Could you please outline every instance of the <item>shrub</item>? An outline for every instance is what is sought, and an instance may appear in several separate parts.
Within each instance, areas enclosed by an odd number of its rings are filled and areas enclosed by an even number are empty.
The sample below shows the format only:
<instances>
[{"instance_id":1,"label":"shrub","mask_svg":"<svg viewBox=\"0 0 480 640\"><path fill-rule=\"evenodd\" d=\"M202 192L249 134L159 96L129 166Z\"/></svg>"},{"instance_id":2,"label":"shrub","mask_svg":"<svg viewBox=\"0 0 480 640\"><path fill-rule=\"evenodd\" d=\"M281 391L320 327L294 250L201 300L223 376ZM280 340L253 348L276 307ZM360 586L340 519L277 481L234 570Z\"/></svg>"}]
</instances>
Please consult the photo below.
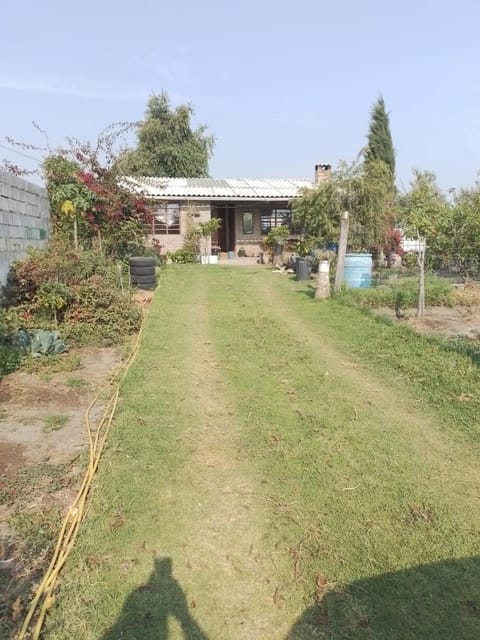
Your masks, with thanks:
<instances>
[{"instance_id":1,"label":"shrub","mask_svg":"<svg viewBox=\"0 0 480 640\"><path fill-rule=\"evenodd\" d=\"M13 371L19 366L21 359L21 352L14 342L13 335L13 330L14 328L8 315L5 311L0 311L0 378L5 375Z\"/></svg>"},{"instance_id":2,"label":"shrub","mask_svg":"<svg viewBox=\"0 0 480 640\"><path fill-rule=\"evenodd\" d=\"M80 345L88 345L106 346L119 343L124 336L139 329L142 317L141 312L133 300L129 292L121 292L117 287L113 271L108 277L102 276L93 276L73 290L74 300L65 313L62 334L64 338Z\"/></svg>"},{"instance_id":3,"label":"shrub","mask_svg":"<svg viewBox=\"0 0 480 640\"><path fill-rule=\"evenodd\" d=\"M10 272L7 285L4 289L3 302L16 316L15 328L22 327L29 331L37 328L50 329L60 323L59 330L63 338L82 345L108 345L118 343L125 335L134 331L140 326L141 314L131 297L130 289L124 293L119 290L117 266L96 251L77 251L56 240L46 251L32 250L25 259L14 264Z\"/></svg>"},{"instance_id":4,"label":"shrub","mask_svg":"<svg viewBox=\"0 0 480 640\"><path fill-rule=\"evenodd\" d=\"M36 301L39 289L49 283L56 284L61 283L69 287L79 284L92 275L105 272L108 268L108 264L103 255L95 251L77 251L61 242L53 241L47 250L30 249L26 258L13 264L7 277L7 282L3 290L3 303L6 307L21 304L30 304Z\"/></svg>"},{"instance_id":5,"label":"shrub","mask_svg":"<svg viewBox=\"0 0 480 640\"><path fill-rule=\"evenodd\" d=\"M417 266L417 254L412 252L408 252L410 253L405 253L402 258L402 265L408 269L415 269Z\"/></svg>"},{"instance_id":6,"label":"shrub","mask_svg":"<svg viewBox=\"0 0 480 640\"><path fill-rule=\"evenodd\" d=\"M184 264L189 263L196 263L198 258L196 253L191 250L187 248L180 248L175 252L167 255L174 263L180 263Z\"/></svg>"}]
</instances>

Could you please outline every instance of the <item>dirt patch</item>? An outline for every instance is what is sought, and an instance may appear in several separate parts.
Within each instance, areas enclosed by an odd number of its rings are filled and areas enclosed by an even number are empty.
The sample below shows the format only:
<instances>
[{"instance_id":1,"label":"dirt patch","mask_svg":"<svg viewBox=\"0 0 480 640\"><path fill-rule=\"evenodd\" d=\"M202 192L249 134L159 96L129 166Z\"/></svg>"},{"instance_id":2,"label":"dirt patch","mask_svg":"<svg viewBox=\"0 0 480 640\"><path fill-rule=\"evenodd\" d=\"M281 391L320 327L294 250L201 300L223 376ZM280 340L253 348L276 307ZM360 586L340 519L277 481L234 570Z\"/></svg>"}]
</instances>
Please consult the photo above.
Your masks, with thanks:
<instances>
[{"instance_id":1,"label":"dirt patch","mask_svg":"<svg viewBox=\"0 0 480 640\"><path fill-rule=\"evenodd\" d=\"M376 314L388 317L395 323L406 324L420 333L428 334L441 335L449 337L462 336L473 338L478 338L480 335L480 314L467 307L456 307L430 307L426 309L424 319L421 321L416 318L416 309L410 308L405 311L405 317L398 319L393 309L386 307L373 310Z\"/></svg>"},{"instance_id":2,"label":"dirt patch","mask_svg":"<svg viewBox=\"0 0 480 640\"><path fill-rule=\"evenodd\" d=\"M110 378L121 362L120 354L113 348L73 350L55 359L53 368L38 362L38 373L15 372L0 381L0 594L0 637L11 638L30 600L30 588L40 577L48 560L52 542L57 534L60 521L74 498L84 472L83 465L74 461L88 448L85 430L85 411L97 392ZM101 410L101 403L91 418L98 416Z\"/></svg>"},{"instance_id":3,"label":"dirt patch","mask_svg":"<svg viewBox=\"0 0 480 640\"><path fill-rule=\"evenodd\" d=\"M25 460L23 454L23 447L18 444L3 443L0 447L0 489L3 485L1 478L10 478L14 476L17 471L25 466Z\"/></svg>"},{"instance_id":4,"label":"dirt patch","mask_svg":"<svg viewBox=\"0 0 480 640\"><path fill-rule=\"evenodd\" d=\"M79 365L72 371L65 371L51 375L47 371L40 375L18 372L5 377L0 384L0 459L12 469L17 469L23 466L43 462L62 463L74 458L86 448L86 442L84 430L84 413L94 393L109 377L120 361L118 354L114 349L81 349L75 352ZM0 467L0 479L3 472Z\"/></svg>"}]
</instances>

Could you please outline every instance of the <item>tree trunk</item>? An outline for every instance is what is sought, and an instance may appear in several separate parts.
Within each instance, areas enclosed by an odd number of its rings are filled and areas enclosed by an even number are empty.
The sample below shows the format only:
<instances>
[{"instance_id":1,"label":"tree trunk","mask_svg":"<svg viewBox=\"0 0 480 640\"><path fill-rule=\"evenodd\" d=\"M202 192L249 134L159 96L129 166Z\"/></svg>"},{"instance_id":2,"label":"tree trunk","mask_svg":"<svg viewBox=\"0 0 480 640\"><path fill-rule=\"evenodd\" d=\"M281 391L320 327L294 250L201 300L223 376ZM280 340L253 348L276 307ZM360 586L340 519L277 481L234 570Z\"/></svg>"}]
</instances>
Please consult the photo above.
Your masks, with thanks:
<instances>
[{"instance_id":1,"label":"tree trunk","mask_svg":"<svg viewBox=\"0 0 480 640\"><path fill-rule=\"evenodd\" d=\"M419 238L419 250L418 254L417 261L419 268L418 293L417 306L417 319L424 319L425 309L425 256L426 244L425 240Z\"/></svg>"},{"instance_id":2,"label":"tree trunk","mask_svg":"<svg viewBox=\"0 0 480 640\"><path fill-rule=\"evenodd\" d=\"M349 225L349 213L346 211L341 214L341 223L339 243L335 278L334 287L335 292L340 291L343 283L343 274L345 257L347 244Z\"/></svg>"}]
</instances>

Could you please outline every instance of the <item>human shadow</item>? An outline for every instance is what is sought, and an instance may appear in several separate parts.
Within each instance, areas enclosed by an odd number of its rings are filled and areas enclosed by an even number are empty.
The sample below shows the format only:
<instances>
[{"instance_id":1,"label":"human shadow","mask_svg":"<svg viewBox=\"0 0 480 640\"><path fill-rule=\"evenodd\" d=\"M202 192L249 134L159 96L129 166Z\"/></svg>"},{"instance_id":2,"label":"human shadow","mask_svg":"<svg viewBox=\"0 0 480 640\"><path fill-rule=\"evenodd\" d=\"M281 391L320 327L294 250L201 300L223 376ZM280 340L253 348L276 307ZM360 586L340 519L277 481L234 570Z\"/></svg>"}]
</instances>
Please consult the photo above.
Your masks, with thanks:
<instances>
[{"instance_id":1,"label":"human shadow","mask_svg":"<svg viewBox=\"0 0 480 640\"><path fill-rule=\"evenodd\" d=\"M385 574L356 581L345 586L329 588L327 583L323 594L318 594L317 603L307 609L297 620L284 640L306 640L320 638L344 640L477 640L480 636L480 557L467 557L457 559L421 565L398 572Z\"/></svg>"},{"instance_id":2,"label":"human shadow","mask_svg":"<svg viewBox=\"0 0 480 640\"><path fill-rule=\"evenodd\" d=\"M190 613L184 592L172 574L172 563L170 558L155 559L154 568L147 583L142 584L129 595L116 622L101 635L101 640L169 640L168 621L169 617L175 618L182 631L184 640L209 640L193 618Z\"/></svg>"}]
</instances>

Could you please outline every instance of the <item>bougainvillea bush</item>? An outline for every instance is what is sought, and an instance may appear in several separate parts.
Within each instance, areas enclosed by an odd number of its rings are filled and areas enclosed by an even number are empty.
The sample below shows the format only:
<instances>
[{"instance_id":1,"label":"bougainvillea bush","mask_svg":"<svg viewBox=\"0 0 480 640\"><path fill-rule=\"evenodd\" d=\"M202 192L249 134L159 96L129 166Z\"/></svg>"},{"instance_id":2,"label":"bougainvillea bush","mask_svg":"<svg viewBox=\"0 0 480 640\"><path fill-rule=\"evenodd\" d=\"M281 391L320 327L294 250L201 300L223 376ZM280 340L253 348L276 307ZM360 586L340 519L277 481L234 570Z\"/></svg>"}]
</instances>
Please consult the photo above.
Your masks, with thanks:
<instances>
[{"instance_id":1,"label":"bougainvillea bush","mask_svg":"<svg viewBox=\"0 0 480 640\"><path fill-rule=\"evenodd\" d=\"M44 167L52 213L53 230L56 237L61 237L75 249L86 248L95 249L107 257L124 260L132 255L143 255L152 253L152 247L147 244L147 227L151 220L151 215L144 200L128 192L120 186L116 174L113 170L82 166L81 162L72 160L60 155L52 155L45 160ZM87 164L87 156L78 151L77 158Z\"/></svg>"},{"instance_id":2,"label":"bougainvillea bush","mask_svg":"<svg viewBox=\"0 0 480 640\"><path fill-rule=\"evenodd\" d=\"M64 147L53 152L49 148L37 149L46 153L42 167L51 206L52 235L47 250L31 250L26 258L13 264L6 285L1 293L0 306L8 311L13 328L38 329L57 329L69 345L76 344L105 345L118 343L129 333L138 329L142 315L133 300L126 273L128 258L134 255L157 255L160 247L151 244L146 230L151 226L152 217L147 204L140 194L133 194L123 187L117 161L119 139L134 125L127 123L109 126L99 137L95 144L85 143L73 138L67 139ZM15 168L15 173L22 174L21 170Z\"/></svg>"}]
</instances>

